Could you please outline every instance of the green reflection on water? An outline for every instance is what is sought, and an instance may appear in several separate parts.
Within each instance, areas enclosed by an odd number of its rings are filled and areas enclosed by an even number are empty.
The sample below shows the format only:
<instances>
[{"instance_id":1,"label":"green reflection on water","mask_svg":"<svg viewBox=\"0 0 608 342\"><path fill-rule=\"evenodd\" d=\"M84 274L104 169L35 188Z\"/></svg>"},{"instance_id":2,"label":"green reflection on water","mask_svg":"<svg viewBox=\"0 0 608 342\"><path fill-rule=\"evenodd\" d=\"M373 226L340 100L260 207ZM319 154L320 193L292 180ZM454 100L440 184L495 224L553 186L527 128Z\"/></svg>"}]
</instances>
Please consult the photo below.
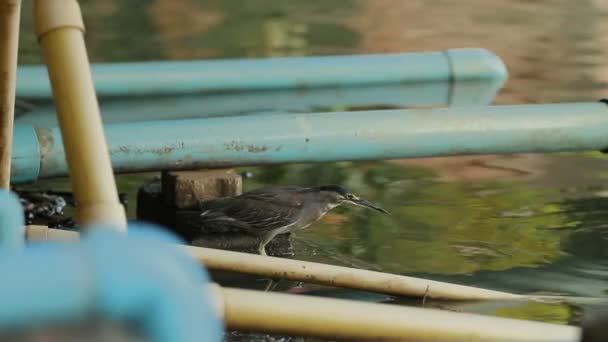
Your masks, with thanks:
<instances>
[{"instance_id":1,"label":"green reflection on water","mask_svg":"<svg viewBox=\"0 0 608 342\"><path fill-rule=\"evenodd\" d=\"M224 20L197 36L191 36L184 40L188 44L202 46L212 51L210 55L216 55L224 57L305 55L315 51L321 52L329 47L333 51L342 48L351 48L357 45L360 35L355 31L326 19L349 14L349 9L353 6L353 1L347 0L278 2L273 0L258 0L245 2L238 0L215 0L205 2L205 8L214 8L221 12L230 14ZM231 44L226 43L232 40Z\"/></svg>"},{"instance_id":2,"label":"green reflection on water","mask_svg":"<svg viewBox=\"0 0 608 342\"><path fill-rule=\"evenodd\" d=\"M552 304L536 302L528 302L525 304L507 308L500 308L495 310L495 315L501 317L520 319L541 321L551 323L562 324L566 324L570 322L572 313L570 308L566 305L562 304Z\"/></svg>"},{"instance_id":3,"label":"green reflection on water","mask_svg":"<svg viewBox=\"0 0 608 342\"><path fill-rule=\"evenodd\" d=\"M430 170L398 166L388 163L343 163L287 166L251 169L255 177L246 183L248 189L273 184L288 184L311 185L336 183L345 185L364 197L381 204L391 212L390 216L360 209L341 207L331 212L326 219L306 230L296 233L320 254L344 255L364 263L372 264L384 271L399 273L420 272L446 274L472 273L481 270L502 270L520 266L530 267L558 260L563 254L561 250L562 240L568 236L569 231L551 227L563 227L568 224L568 217L562 214L558 204L545 205L543 191L521 183L490 182L479 184L433 182Z\"/></svg>"},{"instance_id":4,"label":"green reflection on water","mask_svg":"<svg viewBox=\"0 0 608 342\"><path fill-rule=\"evenodd\" d=\"M105 1L84 1L80 2L87 29L86 40L91 62L116 61L137 61L174 59L285 56L319 54L356 53L361 34L356 30L341 23L339 19L350 16L357 5L355 0L294 1L287 2L271 0L229 0L187 1L176 5L169 1L109 0ZM33 29L33 2L23 2L19 63L29 64L42 62Z\"/></svg>"}]
</instances>

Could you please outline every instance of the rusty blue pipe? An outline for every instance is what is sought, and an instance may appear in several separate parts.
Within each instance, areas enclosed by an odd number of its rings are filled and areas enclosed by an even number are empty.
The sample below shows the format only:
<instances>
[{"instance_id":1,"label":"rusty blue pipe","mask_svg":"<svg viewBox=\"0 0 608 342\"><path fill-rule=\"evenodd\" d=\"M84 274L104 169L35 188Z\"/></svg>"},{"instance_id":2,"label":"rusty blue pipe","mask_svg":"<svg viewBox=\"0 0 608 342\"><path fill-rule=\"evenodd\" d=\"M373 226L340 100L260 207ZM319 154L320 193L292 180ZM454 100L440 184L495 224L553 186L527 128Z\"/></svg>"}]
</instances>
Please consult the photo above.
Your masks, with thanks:
<instances>
[{"instance_id":1,"label":"rusty blue pipe","mask_svg":"<svg viewBox=\"0 0 608 342\"><path fill-rule=\"evenodd\" d=\"M588 103L468 107L299 114L282 113L184 120L107 124L105 130L115 172L135 172L166 169L191 169L196 168L304 162L321 162L347 160L373 160L471 154L574 151L603 149L608 146L608 109L605 103ZM59 128L34 128L30 126L18 126L15 131L16 147L13 159L13 182L31 181L39 178L68 175Z\"/></svg>"}]
</instances>

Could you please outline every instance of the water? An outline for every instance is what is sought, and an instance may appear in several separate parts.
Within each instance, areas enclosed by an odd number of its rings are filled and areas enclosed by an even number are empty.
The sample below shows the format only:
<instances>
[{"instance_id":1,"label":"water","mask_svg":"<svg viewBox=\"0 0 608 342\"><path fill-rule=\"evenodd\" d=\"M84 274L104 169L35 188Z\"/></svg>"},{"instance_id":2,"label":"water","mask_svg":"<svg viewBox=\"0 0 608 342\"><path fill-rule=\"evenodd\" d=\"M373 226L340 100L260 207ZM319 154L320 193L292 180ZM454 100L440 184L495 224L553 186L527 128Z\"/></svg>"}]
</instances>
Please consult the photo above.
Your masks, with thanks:
<instances>
[{"instance_id":1,"label":"water","mask_svg":"<svg viewBox=\"0 0 608 342\"><path fill-rule=\"evenodd\" d=\"M607 298L608 294L608 229L608 189L606 185L608 160L598 152L567 154L460 157L403 161L318 164L247 168L254 176L245 181L245 189L274 184L310 185L339 182L372 201L379 202L393 213L390 217L351 208L338 208L316 225L298 234L295 240L298 258L463 283L519 293L553 293ZM540 103L597 100L606 94L608 71L603 65L608 55L605 40L608 0L485 1L481 0L407 0L327 0L293 1L248 0L182 1L161 0L153 1L81 1L88 29L87 42L93 62L309 55L428 51L462 47L483 47L502 57L510 72L509 82L496 98L495 104ZM528 303L508 306L493 303L449 307L457 310L559 323L572 323L580 320L581 305L575 303L559 304ZM40 63L29 15L23 20L20 62ZM346 291L320 290L316 293L375 301L403 302L397 299ZM131 193L131 217L135 189L151 175L118 177L120 189ZM41 187L62 184L54 181L41 183ZM24 2L24 11L31 11L31 2Z\"/></svg>"}]
</instances>

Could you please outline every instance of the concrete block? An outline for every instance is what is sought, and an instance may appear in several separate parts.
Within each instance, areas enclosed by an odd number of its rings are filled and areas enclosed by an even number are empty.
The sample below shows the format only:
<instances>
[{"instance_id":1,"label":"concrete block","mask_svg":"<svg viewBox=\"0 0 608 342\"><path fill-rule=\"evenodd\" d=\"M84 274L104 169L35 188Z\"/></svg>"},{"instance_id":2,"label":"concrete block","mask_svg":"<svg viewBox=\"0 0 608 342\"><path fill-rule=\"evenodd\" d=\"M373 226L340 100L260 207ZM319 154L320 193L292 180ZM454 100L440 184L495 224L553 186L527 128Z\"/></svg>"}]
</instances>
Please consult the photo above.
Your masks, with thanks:
<instances>
[{"instance_id":1,"label":"concrete block","mask_svg":"<svg viewBox=\"0 0 608 342\"><path fill-rule=\"evenodd\" d=\"M236 196L242 194L242 181L241 176L232 169L209 169L211 170L178 171L164 172L162 178L162 190L165 204L181 209L192 208L202 201L208 200L221 197Z\"/></svg>"}]
</instances>

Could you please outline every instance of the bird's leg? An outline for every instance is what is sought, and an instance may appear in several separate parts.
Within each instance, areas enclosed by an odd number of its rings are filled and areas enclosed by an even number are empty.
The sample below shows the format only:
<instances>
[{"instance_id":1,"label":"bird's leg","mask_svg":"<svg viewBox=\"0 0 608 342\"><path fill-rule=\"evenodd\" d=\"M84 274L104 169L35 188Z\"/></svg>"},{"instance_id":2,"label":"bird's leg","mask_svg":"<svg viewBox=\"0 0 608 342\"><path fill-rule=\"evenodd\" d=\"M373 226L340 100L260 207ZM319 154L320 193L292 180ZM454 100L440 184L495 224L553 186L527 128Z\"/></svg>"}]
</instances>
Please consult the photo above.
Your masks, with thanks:
<instances>
[{"instance_id":1,"label":"bird's leg","mask_svg":"<svg viewBox=\"0 0 608 342\"><path fill-rule=\"evenodd\" d=\"M275 237L276 233L271 233L261 237L260 242L258 249L260 255L267 256L265 249L265 246Z\"/></svg>"},{"instance_id":2,"label":"bird's leg","mask_svg":"<svg viewBox=\"0 0 608 342\"><path fill-rule=\"evenodd\" d=\"M267 256L265 249L265 247L268 242L266 239L262 239L262 240L259 245L258 250L260 255ZM276 284L276 283L273 279L269 279L268 282L268 283L263 291L266 292L270 291Z\"/></svg>"},{"instance_id":3,"label":"bird's leg","mask_svg":"<svg viewBox=\"0 0 608 342\"><path fill-rule=\"evenodd\" d=\"M262 241L259 246L258 249L259 254L265 256L267 256L265 249L266 243L265 241Z\"/></svg>"},{"instance_id":4,"label":"bird's leg","mask_svg":"<svg viewBox=\"0 0 608 342\"><path fill-rule=\"evenodd\" d=\"M274 289L278 283L278 282L273 279L269 279L269 281L264 290L262 291L266 292L270 291Z\"/></svg>"},{"instance_id":5,"label":"bird's leg","mask_svg":"<svg viewBox=\"0 0 608 342\"><path fill-rule=\"evenodd\" d=\"M266 253L266 245L268 244L268 240L264 238L262 238L260 239L260 243L258 246L258 253L260 253L260 255L267 256L268 256Z\"/></svg>"}]
</instances>

